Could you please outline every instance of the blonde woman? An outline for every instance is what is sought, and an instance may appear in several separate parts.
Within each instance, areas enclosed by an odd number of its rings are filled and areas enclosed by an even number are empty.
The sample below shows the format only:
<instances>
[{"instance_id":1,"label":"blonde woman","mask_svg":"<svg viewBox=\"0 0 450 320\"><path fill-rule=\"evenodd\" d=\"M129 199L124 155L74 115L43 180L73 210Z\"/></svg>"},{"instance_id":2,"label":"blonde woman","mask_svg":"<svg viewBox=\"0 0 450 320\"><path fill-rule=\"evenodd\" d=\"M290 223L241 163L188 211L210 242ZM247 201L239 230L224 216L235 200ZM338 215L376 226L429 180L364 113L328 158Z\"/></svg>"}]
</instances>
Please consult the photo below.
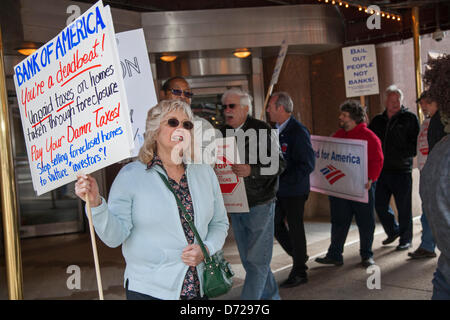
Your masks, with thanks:
<instances>
[{"instance_id":1,"label":"blonde woman","mask_svg":"<svg viewBox=\"0 0 450 320\"><path fill-rule=\"evenodd\" d=\"M195 237L184 218L173 194L164 183L159 173L167 177L170 184L190 215L209 253L213 254L222 248L227 234L229 224L219 185L215 173L209 165L184 164L182 159L186 150L191 149L190 137L193 126L193 116L189 106L184 102L177 100L164 100L148 112L144 145L140 150L138 160L127 165L119 172L111 188L108 202L100 196L97 182L89 175L80 176L76 184L76 194L83 199L88 196L92 207L93 221L96 232L102 241L110 247L122 246L122 250L126 263L124 278L127 299L171 299L205 299L201 284L202 280L204 256L199 245L195 243Z\"/></svg>"}]
</instances>

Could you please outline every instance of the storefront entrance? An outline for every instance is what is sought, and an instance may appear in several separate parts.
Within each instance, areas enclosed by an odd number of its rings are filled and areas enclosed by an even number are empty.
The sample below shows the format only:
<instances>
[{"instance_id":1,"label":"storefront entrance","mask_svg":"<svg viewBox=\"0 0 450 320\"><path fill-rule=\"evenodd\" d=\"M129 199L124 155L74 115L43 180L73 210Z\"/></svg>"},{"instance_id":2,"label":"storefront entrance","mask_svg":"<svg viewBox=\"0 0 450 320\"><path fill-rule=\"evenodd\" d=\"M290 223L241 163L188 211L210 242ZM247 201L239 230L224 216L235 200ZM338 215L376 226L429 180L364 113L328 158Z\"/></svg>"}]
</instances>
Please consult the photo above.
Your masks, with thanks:
<instances>
[{"instance_id":1,"label":"storefront entrance","mask_svg":"<svg viewBox=\"0 0 450 320\"><path fill-rule=\"evenodd\" d=\"M45 194L38 197L33 188L32 180L28 161L20 114L15 97L11 96L8 102L9 106L12 135L13 155L17 190L20 231L21 238L26 238L40 236L63 234L84 231L84 219L82 213L82 202L74 195L74 182Z\"/></svg>"}]
</instances>

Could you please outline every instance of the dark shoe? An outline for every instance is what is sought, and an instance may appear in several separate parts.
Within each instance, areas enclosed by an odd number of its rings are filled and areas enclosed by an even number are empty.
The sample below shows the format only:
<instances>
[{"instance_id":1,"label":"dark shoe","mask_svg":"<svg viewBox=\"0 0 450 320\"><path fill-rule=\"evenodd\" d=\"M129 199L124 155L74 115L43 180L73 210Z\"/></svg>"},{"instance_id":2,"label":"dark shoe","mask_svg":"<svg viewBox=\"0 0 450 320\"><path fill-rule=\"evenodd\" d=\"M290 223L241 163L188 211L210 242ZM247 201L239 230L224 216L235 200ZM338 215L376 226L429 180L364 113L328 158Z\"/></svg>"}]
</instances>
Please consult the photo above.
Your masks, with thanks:
<instances>
[{"instance_id":1,"label":"dark shoe","mask_svg":"<svg viewBox=\"0 0 450 320\"><path fill-rule=\"evenodd\" d=\"M411 247L411 243L408 242L408 243L398 245L396 248L397 251L401 251L406 250Z\"/></svg>"},{"instance_id":2,"label":"dark shoe","mask_svg":"<svg viewBox=\"0 0 450 320\"><path fill-rule=\"evenodd\" d=\"M399 234L397 234L393 236L388 236L388 238L387 238L381 242L383 243L381 244L385 245L389 244L395 241L399 236Z\"/></svg>"},{"instance_id":3,"label":"dark shoe","mask_svg":"<svg viewBox=\"0 0 450 320\"><path fill-rule=\"evenodd\" d=\"M373 258L371 257L367 259L363 259L361 262L361 265L365 268L367 268L375 264L375 262Z\"/></svg>"},{"instance_id":4,"label":"dark shoe","mask_svg":"<svg viewBox=\"0 0 450 320\"><path fill-rule=\"evenodd\" d=\"M280 288L290 288L295 287L308 282L308 281L307 277L295 276L294 277L290 277L282 283L280 284Z\"/></svg>"},{"instance_id":5,"label":"dark shoe","mask_svg":"<svg viewBox=\"0 0 450 320\"><path fill-rule=\"evenodd\" d=\"M419 247L416 251L408 253L408 257L409 256L413 259L429 258L433 258L437 256L435 252L432 252Z\"/></svg>"},{"instance_id":6,"label":"dark shoe","mask_svg":"<svg viewBox=\"0 0 450 320\"><path fill-rule=\"evenodd\" d=\"M343 262L342 261L338 261L330 258L326 256L322 258L317 258L314 260L318 263L323 264L328 264L328 265L332 264L336 266L342 266L343 264Z\"/></svg>"}]
</instances>

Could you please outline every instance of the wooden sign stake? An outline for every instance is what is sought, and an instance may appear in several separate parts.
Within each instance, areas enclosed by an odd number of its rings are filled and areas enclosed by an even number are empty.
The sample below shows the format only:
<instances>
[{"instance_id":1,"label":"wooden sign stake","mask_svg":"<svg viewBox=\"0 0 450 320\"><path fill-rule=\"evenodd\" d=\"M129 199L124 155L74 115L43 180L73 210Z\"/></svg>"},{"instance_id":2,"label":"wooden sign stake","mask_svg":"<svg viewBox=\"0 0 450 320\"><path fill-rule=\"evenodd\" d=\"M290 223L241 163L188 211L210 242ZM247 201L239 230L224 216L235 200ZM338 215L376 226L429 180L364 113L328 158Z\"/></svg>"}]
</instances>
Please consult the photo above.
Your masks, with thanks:
<instances>
[{"instance_id":1,"label":"wooden sign stake","mask_svg":"<svg viewBox=\"0 0 450 320\"><path fill-rule=\"evenodd\" d=\"M89 225L91 241L93 251L95 267L97 283L99 294L99 300L104 300L103 293L101 277L99 264L97 248L96 243L94 227L93 228L92 214L89 199L87 195L86 195L85 199L86 203L86 209L87 209Z\"/></svg>"}]
</instances>

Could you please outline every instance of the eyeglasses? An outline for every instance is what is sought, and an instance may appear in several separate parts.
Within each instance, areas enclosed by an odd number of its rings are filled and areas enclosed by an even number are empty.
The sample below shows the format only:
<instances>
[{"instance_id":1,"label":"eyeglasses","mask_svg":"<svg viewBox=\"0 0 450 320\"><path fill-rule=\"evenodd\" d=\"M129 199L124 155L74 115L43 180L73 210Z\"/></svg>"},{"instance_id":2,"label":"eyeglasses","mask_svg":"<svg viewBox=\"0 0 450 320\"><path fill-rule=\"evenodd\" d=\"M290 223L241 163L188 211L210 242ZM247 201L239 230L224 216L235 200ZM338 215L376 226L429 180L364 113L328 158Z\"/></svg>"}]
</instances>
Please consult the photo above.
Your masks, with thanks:
<instances>
[{"instance_id":1,"label":"eyeglasses","mask_svg":"<svg viewBox=\"0 0 450 320\"><path fill-rule=\"evenodd\" d=\"M226 104L228 105L223 105L223 108L224 110L227 109L228 106L230 109L234 109L237 105L238 104Z\"/></svg>"},{"instance_id":2,"label":"eyeglasses","mask_svg":"<svg viewBox=\"0 0 450 320\"><path fill-rule=\"evenodd\" d=\"M194 94L193 93L189 91L185 91L178 89L169 89L173 95L177 96L181 96L183 95L187 98L192 98Z\"/></svg>"},{"instance_id":3,"label":"eyeglasses","mask_svg":"<svg viewBox=\"0 0 450 320\"><path fill-rule=\"evenodd\" d=\"M175 128L179 126L180 122L178 119L174 118L169 118L167 122L169 126ZM182 123L183 128L187 130L191 130L194 126L192 122L188 120L184 121Z\"/></svg>"}]
</instances>

